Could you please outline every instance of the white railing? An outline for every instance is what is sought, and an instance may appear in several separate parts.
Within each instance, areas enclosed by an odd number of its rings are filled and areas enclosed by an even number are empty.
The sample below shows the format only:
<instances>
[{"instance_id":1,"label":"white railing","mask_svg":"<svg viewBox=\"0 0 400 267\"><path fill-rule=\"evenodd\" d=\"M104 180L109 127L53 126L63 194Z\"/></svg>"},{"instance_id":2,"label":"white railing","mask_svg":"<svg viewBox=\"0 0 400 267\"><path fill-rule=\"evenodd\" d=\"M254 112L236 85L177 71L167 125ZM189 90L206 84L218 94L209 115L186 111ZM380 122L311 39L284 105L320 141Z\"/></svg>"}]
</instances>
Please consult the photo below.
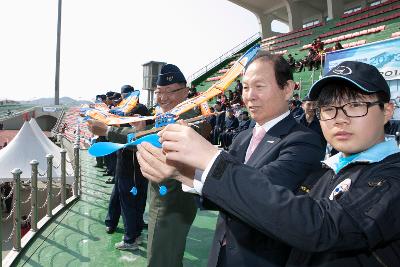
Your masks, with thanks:
<instances>
[{"instance_id":1,"label":"white railing","mask_svg":"<svg viewBox=\"0 0 400 267\"><path fill-rule=\"evenodd\" d=\"M13 248L0 263L0 266L11 266L18 257L22 249L28 245L35 237L39 230L47 225L51 220L53 216L61 212L72 203L80 198L81 190L81 178L79 152L80 151L79 140L79 129L78 127L74 147L74 156L72 160L68 161L66 155L67 151L64 149L60 150L61 156L61 161L58 165L54 165L53 159L53 155L49 154L46 156L47 160L47 171L42 174L38 171L38 161L34 160L30 161L31 167L31 178L29 182L31 189L29 196L25 199L21 199L21 177L22 171L17 168L11 171L13 175L13 179L10 192L7 196L1 197L3 201L14 196L10 213L6 218L0 218L0 237L2 237L2 224L13 218L13 226L10 235L6 238L0 238L0 250L1 252L3 243L13 242L12 245ZM53 168L61 168L61 173L59 189L54 193L53 182L56 182L52 172ZM21 217L21 205L30 203L31 207L29 214L23 220ZM22 238L21 235L21 224L26 224L31 223L30 231ZM46 198L44 203L38 203L38 193L46 191ZM38 176L45 180L46 188L38 189ZM67 173L66 166L67 162L73 164L74 173ZM46 214L43 218L39 220L38 211L46 208ZM67 186L66 179L67 176L75 178L71 186ZM60 197L60 204L54 208L52 206L53 202ZM67 199L67 189L72 190L72 196ZM0 215L2 212L2 205L0 205Z\"/></svg>"},{"instance_id":2,"label":"white railing","mask_svg":"<svg viewBox=\"0 0 400 267\"><path fill-rule=\"evenodd\" d=\"M224 61L250 44L254 42L258 39L261 38L261 34L258 32L247 39L243 42L228 51L207 65L201 68L197 71L188 77L187 81L190 83L194 80L196 79Z\"/></svg>"}]
</instances>

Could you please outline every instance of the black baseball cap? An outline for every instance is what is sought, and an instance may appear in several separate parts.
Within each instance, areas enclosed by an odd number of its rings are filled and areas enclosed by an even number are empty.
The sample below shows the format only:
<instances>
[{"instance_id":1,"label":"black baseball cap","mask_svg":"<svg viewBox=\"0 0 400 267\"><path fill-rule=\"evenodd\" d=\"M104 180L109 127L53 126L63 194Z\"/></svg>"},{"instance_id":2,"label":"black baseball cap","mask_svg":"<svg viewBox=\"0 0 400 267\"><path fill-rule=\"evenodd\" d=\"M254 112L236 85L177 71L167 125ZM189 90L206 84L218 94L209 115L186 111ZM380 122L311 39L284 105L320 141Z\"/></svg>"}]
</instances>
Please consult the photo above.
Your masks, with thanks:
<instances>
[{"instance_id":1,"label":"black baseball cap","mask_svg":"<svg viewBox=\"0 0 400 267\"><path fill-rule=\"evenodd\" d=\"M130 85L123 85L121 88L121 94L125 94L130 93L134 91L134 87L133 87Z\"/></svg>"},{"instance_id":2,"label":"black baseball cap","mask_svg":"<svg viewBox=\"0 0 400 267\"><path fill-rule=\"evenodd\" d=\"M114 96L109 97L110 100L116 100L121 98L121 94L117 92L116 92L112 95Z\"/></svg>"},{"instance_id":3,"label":"black baseball cap","mask_svg":"<svg viewBox=\"0 0 400 267\"><path fill-rule=\"evenodd\" d=\"M167 64L162 67L159 75L157 81L157 85L160 86L164 86L176 83L185 83L186 85L186 80L183 74L179 68L175 65L171 64Z\"/></svg>"},{"instance_id":4,"label":"black baseball cap","mask_svg":"<svg viewBox=\"0 0 400 267\"><path fill-rule=\"evenodd\" d=\"M106 93L106 97L110 98L110 97L114 96L115 92L111 91L109 91Z\"/></svg>"},{"instance_id":5,"label":"black baseball cap","mask_svg":"<svg viewBox=\"0 0 400 267\"><path fill-rule=\"evenodd\" d=\"M311 100L316 100L318 97L321 91L325 86L326 84L331 83L337 81L344 81L349 83L355 86L359 89L365 92L370 93L384 92L386 94L390 97L390 89L386 81L377 68L371 65L362 62L352 61L344 61L337 66L332 69L322 78L313 84L310 90L308 95Z\"/></svg>"}]
</instances>

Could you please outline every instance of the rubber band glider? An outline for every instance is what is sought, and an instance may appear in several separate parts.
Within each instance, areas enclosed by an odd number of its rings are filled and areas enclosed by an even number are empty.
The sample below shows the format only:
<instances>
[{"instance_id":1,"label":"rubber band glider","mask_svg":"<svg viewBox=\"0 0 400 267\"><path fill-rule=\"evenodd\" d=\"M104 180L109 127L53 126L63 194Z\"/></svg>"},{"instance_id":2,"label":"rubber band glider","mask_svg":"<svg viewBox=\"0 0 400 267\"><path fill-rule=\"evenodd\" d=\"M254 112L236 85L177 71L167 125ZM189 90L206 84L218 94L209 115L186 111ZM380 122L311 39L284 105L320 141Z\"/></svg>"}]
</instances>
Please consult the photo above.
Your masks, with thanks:
<instances>
[{"instance_id":1,"label":"rubber band glider","mask_svg":"<svg viewBox=\"0 0 400 267\"><path fill-rule=\"evenodd\" d=\"M152 134L146 135L137 139L135 137L135 132L127 135L127 143L123 144L108 142L99 142L92 145L88 150L89 154L95 157L99 157L108 155L113 153L121 149L131 146L139 145L143 142L147 142L151 144L156 147L161 148L161 144L159 141L159 137L156 133ZM175 123L175 116L172 114L165 114L156 117L155 128L160 128L165 126L169 124Z\"/></svg>"}]
</instances>

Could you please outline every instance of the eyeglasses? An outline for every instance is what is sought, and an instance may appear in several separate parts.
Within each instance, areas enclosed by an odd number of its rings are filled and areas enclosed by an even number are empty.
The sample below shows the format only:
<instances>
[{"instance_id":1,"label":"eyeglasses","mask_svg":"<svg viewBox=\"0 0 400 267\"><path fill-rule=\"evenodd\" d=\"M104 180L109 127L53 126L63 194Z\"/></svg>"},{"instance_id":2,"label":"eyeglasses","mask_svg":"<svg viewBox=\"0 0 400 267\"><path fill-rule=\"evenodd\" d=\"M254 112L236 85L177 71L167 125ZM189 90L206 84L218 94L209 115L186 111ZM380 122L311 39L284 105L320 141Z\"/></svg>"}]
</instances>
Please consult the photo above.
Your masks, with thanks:
<instances>
[{"instance_id":1,"label":"eyeglasses","mask_svg":"<svg viewBox=\"0 0 400 267\"><path fill-rule=\"evenodd\" d=\"M374 101L376 102L351 102L346 104L339 107L333 106L323 106L316 108L316 114L317 118L321 121L325 121L333 119L337 116L338 110L341 109L346 116L351 118L358 117L362 117L367 115L368 113L369 108L375 105L379 105L383 108L383 102L379 101Z\"/></svg>"},{"instance_id":2,"label":"eyeglasses","mask_svg":"<svg viewBox=\"0 0 400 267\"><path fill-rule=\"evenodd\" d=\"M187 88L188 87L184 87L176 89L169 91L165 91L155 90L154 93L156 96L163 95L169 95L179 91Z\"/></svg>"}]
</instances>

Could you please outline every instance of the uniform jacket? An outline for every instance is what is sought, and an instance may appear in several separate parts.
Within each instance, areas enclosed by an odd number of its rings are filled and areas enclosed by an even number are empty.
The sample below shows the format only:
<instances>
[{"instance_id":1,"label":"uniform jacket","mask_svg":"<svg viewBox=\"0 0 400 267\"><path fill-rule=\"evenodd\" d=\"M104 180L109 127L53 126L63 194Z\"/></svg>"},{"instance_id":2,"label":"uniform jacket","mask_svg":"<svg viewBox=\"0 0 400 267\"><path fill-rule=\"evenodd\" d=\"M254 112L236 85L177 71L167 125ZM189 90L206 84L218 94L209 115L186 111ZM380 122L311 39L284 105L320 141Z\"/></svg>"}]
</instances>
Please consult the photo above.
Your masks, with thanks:
<instances>
[{"instance_id":1,"label":"uniform jacket","mask_svg":"<svg viewBox=\"0 0 400 267\"><path fill-rule=\"evenodd\" d=\"M226 153L221 153L213 165L204 184L202 192L204 196L230 214L246 223L264 235L276 238L293 247L293 249L285 266L400 266L400 214L400 156L395 141L391 141L397 152L373 162L367 158L352 162L337 171L328 168L308 195L296 196L286 188L274 185L259 172L243 165L234 157ZM379 157L383 147L378 147L368 155L374 157ZM238 171L242 175L235 175ZM245 178L247 183L242 182Z\"/></svg>"},{"instance_id":2,"label":"uniform jacket","mask_svg":"<svg viewBox=\"0 0 400 267\"><path fill-rule=\"evenodd\" d=\"M243 164L247 148L252 136L252 128L241 132L235 139L228 154L222 151L222 154L234 159L239 167L235 168L239 179L235 185L230 184L224 190L230 191L232 185L238 190L237 195L229 197L225 195L224 201L237 203L240 209L244 208L261 215L258 210L261 203L254 202L247 206L246 204L247 194L263 194L251 181L254 175L274 184L280 185L293 190L297 189L312 169L317 167L324 154L324 149L316 133L298 124L292 116L288 115L269 130L248 161L246 165ZM246 220L236 216L224 207L220 202L214 199L222 200L218 197L208 198L208 185L206 180L203 202L204 207L212 208L215 203L220 211L208 266L216 266L222 241L226 237L228 266L249 266L253 267L262 266L281 266L286 262L290 249L286 245L263 234ZM228 177L231 173L223 163L213 165L214 170L210 172L214 177L213 172ZM242 169L252 169L252 175L248 176ZM241 193L241 187L245 187L250 190L244 194Z\"/></svg>"}]
</instances>

